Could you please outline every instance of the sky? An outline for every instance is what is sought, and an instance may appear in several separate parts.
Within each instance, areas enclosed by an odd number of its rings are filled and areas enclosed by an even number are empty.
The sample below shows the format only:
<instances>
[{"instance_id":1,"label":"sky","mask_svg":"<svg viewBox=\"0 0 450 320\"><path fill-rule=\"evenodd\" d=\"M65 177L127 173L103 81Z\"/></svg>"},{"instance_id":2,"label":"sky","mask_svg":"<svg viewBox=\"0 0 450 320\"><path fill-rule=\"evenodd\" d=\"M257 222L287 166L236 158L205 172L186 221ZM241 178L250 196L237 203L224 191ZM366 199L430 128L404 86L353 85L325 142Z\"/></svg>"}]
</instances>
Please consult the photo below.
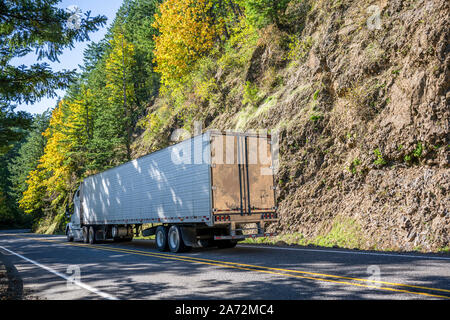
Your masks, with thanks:
<instances>
[{"instance_id":1,"label":"sky","mask_svg":"<svg viewBox=\"0 0 450 320\"><path fill-rule=\"evenodd\" d=\"M122 0L62 0L57 6L65 9L75 5L84 13L91 10L91 17L99 15L105 15L108 19L105 26L97 31L89 34L90 41L82 42L78 42L74 44L74 48L70 49L65 49L63 53L59 57L59 62L51 62L45 59L38 61L35 54L31 53L19 59L17 58L11 61L14 66L24 65L28 66L37 63L47 62L53 71L59 71L65 69L76 69L80 71L79 65L83 63L83 53L89 43L91 41L97 42L103 38L109 26L113 21L116 13L122 4ZM49 108L53 108L56 104L58 97L51 99L45 97L33 104L28 104L17 105L16 111L26 111L35 114L41 113ZM57 89L56 93L61 99L64 95L65 91Z\"/></svg>"}]
</instances>

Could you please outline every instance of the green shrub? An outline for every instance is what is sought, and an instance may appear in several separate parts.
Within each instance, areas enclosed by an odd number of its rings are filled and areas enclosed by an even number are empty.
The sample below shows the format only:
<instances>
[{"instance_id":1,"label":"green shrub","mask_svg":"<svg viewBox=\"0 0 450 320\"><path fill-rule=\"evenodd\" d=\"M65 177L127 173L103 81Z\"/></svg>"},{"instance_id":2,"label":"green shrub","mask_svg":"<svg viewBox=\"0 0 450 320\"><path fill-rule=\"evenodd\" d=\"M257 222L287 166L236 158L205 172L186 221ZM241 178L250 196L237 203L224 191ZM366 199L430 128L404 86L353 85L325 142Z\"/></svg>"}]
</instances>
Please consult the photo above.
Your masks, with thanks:
<instances>
[{"instance_id":1,"label":"green shrub","mask_svg":"<svg viewBox=\"0 0 450 320\"><path fill-rule=\"evenodd\" d=\"M309 119L314 122L316 122L320 120L323 116L323 115L317 112L313 112L311 113L310 114Z\"/></svg>"},{"instance_id":2,"label":"green shrub","mask_svg":"<svg viewBox=\"0 0 450 320\"><path fill-rule=\"evenodd\" d=\"M258 28L263 28L270 24L275 24L278 29L288 31L292 33L299 33L303 30L308 12L310 11L311 7L310 1L306 0L237 0L238 4L245 9L245 13L251 24Z\"/></svg>"},{"instance_id":3,"label":"green shrub","mask_svg":"<svg viewBox=\"0 0 450 320\"><path fill-rule=\"evenodd\" d=\"M225 73L231 72L235 70L243 69L250 61L259 37L258 30L248 23L247 19L243 18L237 25L230 30L230 37L224 45L223 52L218 61L218 65L223 69Z\"/></svg>"},{"instance_id":4,"label":"green shrub","mask_svg":"<svg viewBox=\"0 0 450 320\"><path fill-rule=\"evenodd\" d=\"M333 223L330 231L325 235L319 236L311 242L319 246L331 247L334 246L349 248L356 248L360 247L363 239L361 227L360 226L355 219L349 218L336 218Z\"/></svg>"},{"instance_id":5,"label":"green shrub","mask_svg":"<svg viewBox=\"0 0 450 320\"><path fill-rule=\"evenodd\" d=\"M290 35L289 50L287 56L288 60L298 61L302 61L306 57L310 50L313 44L313 40L310 36L303 39L299 38L295 35L291 36Z\"/></svg>"},{"instance_id":6,"label":"green shrub","mask_svg":"<svg viewBox=\"0 0 450 320\"><path fill-rule=\"evenodd\" d=\"M404 160L406 162L410 162L414 160L419 160L422 156L423 150L423 146L421 142L418 142L416 148L409 154L405 155Z\"/></svg>"},{"instance_id":7,"label":"green shrub","mask_svg":"<svg viewBox=\"0 0 450 320\"><path fill-rule=\"evenodd\" d=\"M257 85L248 81L245 84L242 104L244 105L248 104L254 106L257 104L260 98L259 95L259 89Z\"/></svg>"},{"instance_id":8,"label":"green shrub","mask_svg":"<svg viewBox=\"0 0 450 320\"><path fill-rule=\"evenodd\" d=\"M423 148L421 141L420 143L419 141L416 148L413 152L413 156L418 159L422 156Z\"/></svg>"},{"instance_id":9,"label":"green shrub","mask_svg":"<svg viewBox=\"0 0 450 320\"><path fill-rule=\"evenodd\" d=\"M375 161L373 163L378 166L382 166L386 164L387 163L385 159L383 158L382 154L378 148L373 151L376 157L377 157Z\"/></svg>"},{"instance_id":10,"label":"green shrub","mask_svg":"<svg viewBox=\"0 0 450 320\"><path fill-rule=\"evenodd\" d=\"M357 158L355 158L351 163L350 167L348 168L349 170L352 174L356 174L357 172L357 168L361 163L361 161Z\"/></svg>"},{"instance_id":11,"label":"green shrub","mask_svg":"<svg viewBox=\"0 0 450 320\"><path fill-rule=\"evenodd\" d=\"M282 24L281 20L286 10L288 5L291 0L280 0L276 1L270 0L238 0L239 5L246 9L245 10L246 15L251 23L258 28L262 28L270 24L275 23L281 30Z\"/></svg>"}]
</instances>

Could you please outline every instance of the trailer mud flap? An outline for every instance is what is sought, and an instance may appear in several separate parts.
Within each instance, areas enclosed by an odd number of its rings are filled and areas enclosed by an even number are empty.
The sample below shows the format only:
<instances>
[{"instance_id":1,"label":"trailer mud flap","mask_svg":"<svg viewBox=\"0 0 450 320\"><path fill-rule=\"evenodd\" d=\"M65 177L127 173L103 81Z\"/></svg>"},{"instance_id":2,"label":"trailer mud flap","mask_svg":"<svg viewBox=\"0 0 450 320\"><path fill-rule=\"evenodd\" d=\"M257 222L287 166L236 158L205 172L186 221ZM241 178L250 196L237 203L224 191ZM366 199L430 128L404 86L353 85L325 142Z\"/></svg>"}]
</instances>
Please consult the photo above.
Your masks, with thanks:
<instances>
[{"instance_id":1,"label":"trailer mud flap","mask_svg":"<svg viewBox=\"0 0 450 320\"><path fill-rule=\"evenodd\" d=\"M184 243L186 246L191 246L189 247L195 246L193 247L197 246L197 240L196 235L197 237L196 228L192 227L179 226L181 231L181 235Z\"/></svg>"}]
</instances>

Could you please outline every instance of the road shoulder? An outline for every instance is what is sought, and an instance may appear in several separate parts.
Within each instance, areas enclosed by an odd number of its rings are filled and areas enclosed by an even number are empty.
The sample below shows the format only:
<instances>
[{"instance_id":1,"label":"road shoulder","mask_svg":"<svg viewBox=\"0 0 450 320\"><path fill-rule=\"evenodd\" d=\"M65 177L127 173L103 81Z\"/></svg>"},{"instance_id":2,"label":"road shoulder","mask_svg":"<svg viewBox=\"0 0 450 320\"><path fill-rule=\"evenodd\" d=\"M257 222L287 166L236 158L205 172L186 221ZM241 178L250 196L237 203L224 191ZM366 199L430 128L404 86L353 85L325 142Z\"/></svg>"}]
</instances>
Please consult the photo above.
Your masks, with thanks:
<instances>
[{"instance_id":1,"label":"road shoulder","mask_svg":"<svg viewBox=\"0 0 450 320\"><path fill-rule=\"evenodd\" d=\"M8 256L0 252L0 300L38 300L39 298L35 296L32 290L24 288L22 279L17 269L14 265L10 260Z\"/></svg>"}]
</instances>

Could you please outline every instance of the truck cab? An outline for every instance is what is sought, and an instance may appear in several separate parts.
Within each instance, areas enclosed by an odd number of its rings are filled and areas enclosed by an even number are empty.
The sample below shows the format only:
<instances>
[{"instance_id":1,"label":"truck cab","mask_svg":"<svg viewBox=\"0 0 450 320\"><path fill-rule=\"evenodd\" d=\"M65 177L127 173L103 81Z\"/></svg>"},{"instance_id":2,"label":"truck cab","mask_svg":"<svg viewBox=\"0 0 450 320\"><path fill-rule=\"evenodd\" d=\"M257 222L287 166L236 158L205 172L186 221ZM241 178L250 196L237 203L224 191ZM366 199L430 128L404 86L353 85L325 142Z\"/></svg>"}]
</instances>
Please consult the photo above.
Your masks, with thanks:
<instances>
[{"instance_id":1,"label":"truck cab","mask_svg":"<svg viewBox=\"0 0 450 320\"><path fill-rule=\"evenodd\" d=\"M66 228L66 232L67 240L70 241L78 240L82 240L83 236L82 232L81 219L81 206L80 191L81 185L77 190L74 197L73 201L74 205L74 210L73 212L70 216L70 221L67 225Z\"/></svg>"}]
</instances>

